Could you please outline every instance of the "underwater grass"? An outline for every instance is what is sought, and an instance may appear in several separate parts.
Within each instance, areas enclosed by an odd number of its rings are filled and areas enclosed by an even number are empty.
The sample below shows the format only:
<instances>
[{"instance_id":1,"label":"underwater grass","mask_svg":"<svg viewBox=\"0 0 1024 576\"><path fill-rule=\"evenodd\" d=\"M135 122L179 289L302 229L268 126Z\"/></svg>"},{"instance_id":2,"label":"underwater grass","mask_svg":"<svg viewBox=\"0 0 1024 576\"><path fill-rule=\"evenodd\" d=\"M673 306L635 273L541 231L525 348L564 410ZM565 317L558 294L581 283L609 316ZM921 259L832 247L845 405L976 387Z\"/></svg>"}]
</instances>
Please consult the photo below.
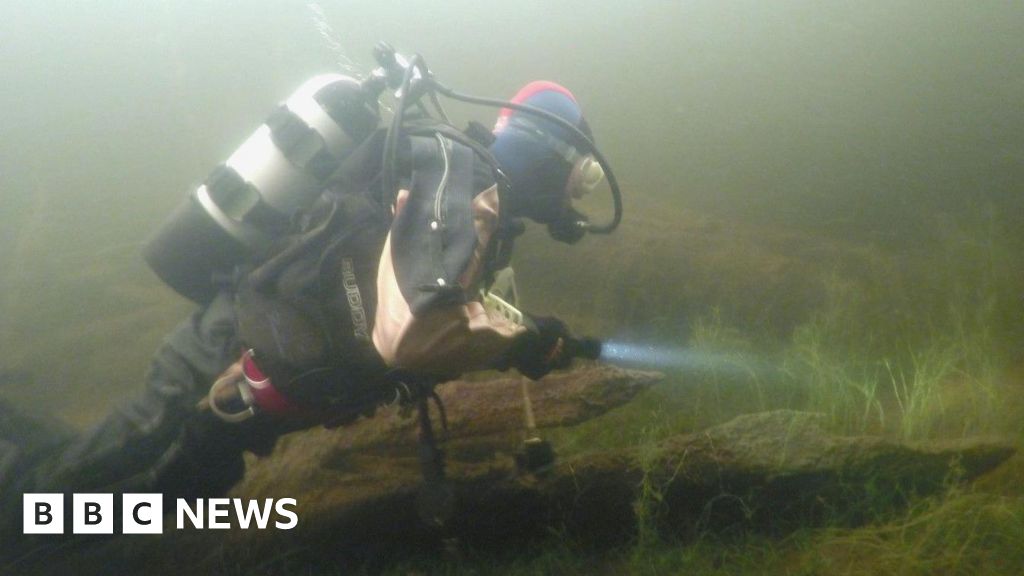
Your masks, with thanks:
<instances>
[{"instance_id":1,"label":"underwater grass","mask_svg":"<svg viewBox=\"0 0 1024 576\"><path fill-rule=\"evenodd\" d=\"M1024 497L1007 497L954 491L944 496L923 501L911 510L889 522L852 529L830 528L802 530L780 539L752 533L727 538L707 532L694 541L682 542L660 537L639 541L634 546L598 551L582 549L555 536L541 545L500 555L468 555L443 559L427 558L405 562L385 570L382 574L408 576L412 574L535 575L565 574L658 576L676 574L700 576L734 575L843 576L901 575L905 576L956 575L1001 576L1020 573L1024 566Z\"/></svg>"},{"instance_id":2,"label":"underwater grass","mask_svg":"<svg viewBox=\"0 0 1024 576\"><path fill-rule=\"evenodd\" d=\"M852 530L826 529L808 539L796 563L801 573L846 575L891 574L921 575L932 574L965 574L994 575L1019 574L1024 567L1024 499L954 491L942 497L925 501L898 521Z\"/></svg>"},{"instance_id":3,"label":"underwater grass","mask_svg":"<svg viewBox=\"0 0 1024 576\"><path fill-rule=\"evenodd\" d=\"M999 432L1012 434L1013 428L1000 424L998 395L1010 369L1020 360L1021 331L1024 326L1024 301L1020 297L1019 258L993 239L992 223L973 231L989 239L983 242L968 238L961 227L948 232L940 251L914 262L880 263L866 277L853 278L835 273L827 279L827 303L796 329L781 351L783 372L790 384L803 393L805 408L827 414L835 430L851 433L889 433L905 440L963 436Z\"/></svg>"},{"instance_id":4,"label":"underwater grass","mask_svg":"<svg viewBox=\"0 0 1024 576\"><path fill-rule=\"evenodd\" d=\"M825 278L825 302L783 341L727 326L716 312L694 322L688 346L716 350L738 350L750 358L769 359L776 371L669 373L666 381L635 402L574 430L555 434L567 451L635 446L641 452L671 434L693 431L745 412L784 407L824 413L834 433L879 434L910 441L998 434L1024 448L1024 382L1019 381L1024 303L1021 298L1020 259L1001 246L991 228L974 229L987 238L983 242L956 227L935 254L914 263L880 261L871 274L854 277L837 270ZM868 526L846 528L841 518L776 539L750 534L731 539L701 531L695 541L677 542L657 531L662 489L644 475L637 504L638 530L633 544L603 555L603 571L592 571L592 560L577 558L560 543L534 559L520 559L485 573L471 567L468 573L534 574L549 573L676 574L837 574L841 575L1024 574L1024 495L1020 490L1020 455L969 489L957 486L954 469L945 494L914 503L909 510L880 512Z\"/></svg>"}]
</instances>

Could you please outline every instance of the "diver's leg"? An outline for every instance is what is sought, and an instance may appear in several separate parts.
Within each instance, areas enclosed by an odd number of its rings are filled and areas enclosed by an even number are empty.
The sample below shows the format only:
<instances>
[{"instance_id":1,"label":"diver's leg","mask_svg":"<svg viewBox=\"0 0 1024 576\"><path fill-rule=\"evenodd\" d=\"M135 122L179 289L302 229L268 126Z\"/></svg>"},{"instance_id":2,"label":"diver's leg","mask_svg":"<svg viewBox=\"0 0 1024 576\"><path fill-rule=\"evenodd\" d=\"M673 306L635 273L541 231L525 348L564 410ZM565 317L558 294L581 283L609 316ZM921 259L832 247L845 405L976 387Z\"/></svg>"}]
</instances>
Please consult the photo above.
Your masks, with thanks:
<instances>
[{"instance_id":1,"label":"diver's leg","mask_svg":"<svg viewBox=\"0 0 1024 576\"><path fill-rule=\"evenodd\" d=\"M37 470L36 491L113 491L117 488L144 489L155 487L154 467L183 435L185 430L199 415L195 409L196 402L205 393L213 379L238 358L238 347L235 337L233 308L229 297L222 295L195 313L168 335L154 356L145 380L145 387L141 395L121 405L96 426L77 438L56 456L49 466ZM225 468L241 466L233 462L224 461Z\"/></svg>"},{"instance_id":2,"label":"diver's leg","mask_svg":"<svg viewBox=\"0 0 1024 576\"><path fill-rule=\"evenodd\" d=\"M71 505L69 493L107 493L142 492L194 493L203 489L216 492L225 490L243 474L241 448L230 452L222 446L218 464L206 467L205 477L196 471L182 472L180 462L205 461L204 454L194 449L201 437L213 431L198 424L202 419L194 406L209 382L237 358L237 345L234 338L234 317L230 299L223 296L195 313L167 336L154 357L141 395L121 405L92 429L43 448L31 446L22 430L9 426L0 444L0 570L8 560L34 557L60 542L60 538L22 537L23 493L65 493L65 510ZM17 412L6 410L0 423L18 417ZM207 442L216 446L220 439L208 436Z\"/></svg>"},{"instance_id":3,"label":"diver's leg","mask_svg":"<svg viewBox=\"0 0 1024 576\"><path fill-rule=\"evenodd\" d=\"M138 492L163 493L166 498L206 496L222 494L242 477L244 470L242 451L267 452L280 432L257 419L241 425L225 423L196 408L197 401L208 391L211 382L239 357L233 306L228 295L222 295L177 327L165 340L154 357L141 395L121 406L92 429L32 462L12 462L18 473L0 481L0 492L18 499L0 513L19 523L21 516L21 494L29 492L96 492L109 493Z\"/></svg>"},{"instance_id":4,"label":"diver's leg","mask_svg":"<svg viewBox=\"0 0 1024 576\"><path fill-rule=\"evenodd\" d=\"M280 434L305 426L254 418L241 424L228 424L197 408L197 401L208 392L211 382L240 356L235 335L235 318L231 299L224 294L191 316L167 336L152 361L142 394L118 408L92 429L81 435L63 436L36 451L0 438L0 573L8 560L19 562L57 545L62 539L22 536L23 493L65 493L65 510L69 510L71 493L91 492L120 494L130 492L164 494L166 509L171 509L174 498L208 497L223 494L244 475L243 451L268 454ZM4 411L0 405L0 425Z\"/></svg>"}]
</instances>

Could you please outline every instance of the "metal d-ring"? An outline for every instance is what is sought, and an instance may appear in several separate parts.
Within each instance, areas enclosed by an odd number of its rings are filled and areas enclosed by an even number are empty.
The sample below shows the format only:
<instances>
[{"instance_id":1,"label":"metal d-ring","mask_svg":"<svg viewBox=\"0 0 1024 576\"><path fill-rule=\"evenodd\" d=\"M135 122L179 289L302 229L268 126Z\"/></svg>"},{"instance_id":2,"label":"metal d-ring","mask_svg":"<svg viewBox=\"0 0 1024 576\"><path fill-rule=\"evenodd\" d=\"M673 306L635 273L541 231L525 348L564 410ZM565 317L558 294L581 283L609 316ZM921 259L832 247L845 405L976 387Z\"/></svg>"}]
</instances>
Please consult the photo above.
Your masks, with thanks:
<instances>
[{"instance_id":1,"label":"metal d-ring","mask_svg":"<svg viewBox=\"0 0 1024 576\"><path fill-rule=\"evenodd\" d=\"M228 423L241 423L255 416L257 412L254 403L254 399L251 392L247 386L239 386L239 382L245 378L244 373L234 374L229 373L216 380L211 387L208 396L208 404L212 412L221 419ZM235 385L247 408L239 412L229 412L218 406L215 400L219 391L226 386L231 384Z\"/></svg>"}]
</instances>

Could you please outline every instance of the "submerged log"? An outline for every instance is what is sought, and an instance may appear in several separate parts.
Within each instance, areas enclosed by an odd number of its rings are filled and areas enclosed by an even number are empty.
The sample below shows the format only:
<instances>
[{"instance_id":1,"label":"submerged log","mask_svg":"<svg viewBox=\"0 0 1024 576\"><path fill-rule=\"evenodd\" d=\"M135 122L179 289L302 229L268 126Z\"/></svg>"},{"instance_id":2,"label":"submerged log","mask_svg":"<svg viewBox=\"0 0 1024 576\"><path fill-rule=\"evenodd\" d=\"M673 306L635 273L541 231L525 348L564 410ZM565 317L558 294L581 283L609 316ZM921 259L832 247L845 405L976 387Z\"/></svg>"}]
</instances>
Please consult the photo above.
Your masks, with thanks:
<instances>
[{"instance_id":1,"label":"submerged log","mask_svg":"<svg viewBox=\"0 0 1024 576\"><path fill-rule=\"evenodd\" d=\"M524 426L524 404L522 387L526 386L533 404L536 427L543 428L576 425L629 402L638 394L664 378L660 373L622 369L594 363L573 371L553 373L537 383L522 377L503 377L486 380L449 382L439 386L437 391L447 413L449 439L482 441L491 437L503 437L511 431L521 431ZM395 445L416 440L416 419L396 408L380 409L374 417L358 421L336 437L336 446L346 450L377 445Z\"/></svg>"},{"instance_id":2,"label":"submerged log","mask_svg":"<svg viewBox=\"0 0 1024 576\"><path fill-rule=\"evenodd\" d=\"M510 453L518 448L524 433L524 414L523 385L528 388L537 428L572 426L597 417L625 404L664 378L661 373L623 369L591 362L571 371L553 373L538 383L516 376L469 381L455 381L439 385L437 391L447 413L448 429L445 447L451 464L476 462L508 464ZM282 439L272 459L251 459L246 479L238 490L243 493L276 497L283 493L299 494L314 486L324 486L329 493L338 482L361 485L364 479L378 474L390 478L394 467L406 466L413 482L418 481L417 446L417 421L413 412L396 407L379 408L374 416L337 429L317 429L301 432ZM435 411L434 425L440 434L440 422Z\"/></svg>"}]
</instances>

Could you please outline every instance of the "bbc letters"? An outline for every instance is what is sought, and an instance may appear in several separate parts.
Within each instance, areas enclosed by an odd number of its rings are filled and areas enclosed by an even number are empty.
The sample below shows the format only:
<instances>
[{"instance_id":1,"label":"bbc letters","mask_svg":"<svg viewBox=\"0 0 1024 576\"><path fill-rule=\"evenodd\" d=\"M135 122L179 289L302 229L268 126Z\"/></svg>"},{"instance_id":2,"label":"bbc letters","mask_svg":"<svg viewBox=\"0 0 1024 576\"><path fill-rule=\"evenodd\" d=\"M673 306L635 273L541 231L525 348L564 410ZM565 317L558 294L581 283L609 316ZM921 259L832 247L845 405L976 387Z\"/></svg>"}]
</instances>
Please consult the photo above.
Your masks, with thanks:
<instances>
[{"instance_id":1,"label":"bbc letters","mask_svg":"<svg viewBox=\"0 0 1024 576\"><path fill-rule=\"evenodd\" d=\"M73 494L70 501L71 511L65 510L66 499L62 493L50 494L24 494L23 499L23 533L28 534L64 534L70 517L70 532L74 534L113 534L115 530L115 518L119 516L121 534L161 534L164 530L164 499L162 494L123 494L117 507L113 494ZM298 525L297 501L292 498L249 500L234 498L218 498L187 500L178 498L175 504L175 528L179 530L187 528L200 529L227 529L235 526L241 529L269 529L291 530Z\"/></svg>"}]
</instances>

